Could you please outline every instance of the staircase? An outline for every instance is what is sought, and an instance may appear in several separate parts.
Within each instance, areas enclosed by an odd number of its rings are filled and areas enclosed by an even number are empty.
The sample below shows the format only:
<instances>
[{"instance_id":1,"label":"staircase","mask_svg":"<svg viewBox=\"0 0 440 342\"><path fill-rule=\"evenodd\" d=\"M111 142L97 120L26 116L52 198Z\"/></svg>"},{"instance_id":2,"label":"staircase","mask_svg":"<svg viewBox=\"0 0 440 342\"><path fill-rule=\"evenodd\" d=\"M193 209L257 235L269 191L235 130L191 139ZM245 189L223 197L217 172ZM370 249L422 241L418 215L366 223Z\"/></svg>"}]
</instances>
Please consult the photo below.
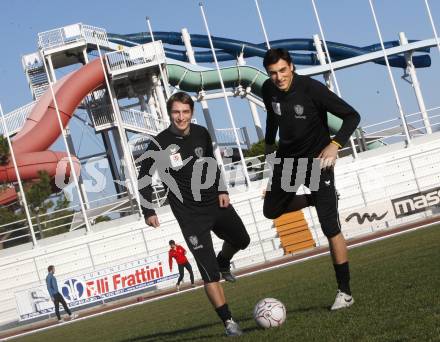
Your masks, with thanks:
<instances>
[{"instance_id":1,"label":"staircase","mask_svg":"<svg viewBox=\"0 0 440 342\"><path fill-rule=\"evenodd\" d=\"M125 109L121 108L120 110L123 126L126 130L137 133L142 133L154 136L156 135L168 126L168 122L155 117L150 113L132 109ZM97 132L115 127L117 126L112 106L110 105L104 105L92 110L92 118L95 129Z\"/></svg>"},{"instance_id":2,"label":"staircase","mask_svg":"<svg viewBox=\"0 0 440 342\"><path fill-rule=\"evenodd\" d=\"M34 100L38 100L44 93L48 89L49 85L47 76L45 72L44 65L39 53L31 53L33 54L24 55L22 58L22 63L24 71L26 75L31 92L32 96Z\"/></svg>"}]
</instances>

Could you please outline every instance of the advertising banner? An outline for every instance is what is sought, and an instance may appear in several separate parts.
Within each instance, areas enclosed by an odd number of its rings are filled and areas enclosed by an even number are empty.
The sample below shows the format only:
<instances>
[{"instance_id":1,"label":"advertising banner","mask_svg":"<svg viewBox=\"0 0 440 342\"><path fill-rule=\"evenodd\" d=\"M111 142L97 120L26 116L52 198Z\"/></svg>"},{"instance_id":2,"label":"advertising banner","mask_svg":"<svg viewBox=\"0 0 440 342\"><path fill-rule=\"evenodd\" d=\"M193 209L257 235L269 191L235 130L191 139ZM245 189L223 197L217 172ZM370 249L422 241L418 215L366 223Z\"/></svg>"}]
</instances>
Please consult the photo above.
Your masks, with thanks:
<instances>
[{"instance_id":1,"label":"advertising banner","mask_svg":"<svg viewBox=\"0 0 440 342\"><path fill-rule=\"evenodd\" d=\"M392 200L393 207L396 218L399 218L411 215L431 209L438 208L440 207L440 187L436 187L431 189L398 198Z\"/></svg>"},{"instance_id":2,"label":"advertising banner","mask_svg":"<svg viewBox=\"0 0 440 342\"><path fill-rule=\"evenodd\" d=\"M68 304L69 308L75 308L84 305L101 301L130 293L136 291L152 287L159 283L178 277L178 273L170 273L168 266L168 253L157 255L129 262L97 271L65 279L57 277L58 287L63 296ZM45 284L34 288L21 291L15 293L16 301L20 320L26 320L49 314L55 312L54 307ZM56 264L54 269L58 270Z\"/></svg>"},{"instance_id":3,"label":"advertising banner","mask_svg":"<svg viewBox=\"0 0 440 342\"><path fill-rule=\"evenodd\" d=\"M379 228L383 226L386 222L395 219L393 208L390 202L388 201L368 205L367 207L357 208L340 212L340 221L343 229L352 228L367 227Z\"/></svg>"}]
</instances>

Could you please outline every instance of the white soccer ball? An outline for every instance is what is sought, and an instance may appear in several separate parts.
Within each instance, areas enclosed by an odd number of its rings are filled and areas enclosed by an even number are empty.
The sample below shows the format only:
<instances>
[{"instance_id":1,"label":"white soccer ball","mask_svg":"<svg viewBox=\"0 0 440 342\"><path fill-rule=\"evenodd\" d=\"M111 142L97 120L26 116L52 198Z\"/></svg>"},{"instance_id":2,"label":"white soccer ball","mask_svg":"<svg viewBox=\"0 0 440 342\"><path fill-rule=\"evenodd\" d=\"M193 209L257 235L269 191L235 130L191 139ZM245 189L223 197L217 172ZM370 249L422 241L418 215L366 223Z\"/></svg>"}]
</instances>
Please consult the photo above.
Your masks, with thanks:
<instances>
[{"instance_id":1,"label":"white soccer ball","mask_svg":"<svg viewBox=\"0 0 440 342\"><path fill-rule=\"evenodd\" d=\"M286 319L286 309L284 305L279 300L272 298L264 298L257 303L254 309L254 313L253 313L256 324L260 327L265 329L273 327L277 327L284 323Z\"/></svg>"}]
</instances>

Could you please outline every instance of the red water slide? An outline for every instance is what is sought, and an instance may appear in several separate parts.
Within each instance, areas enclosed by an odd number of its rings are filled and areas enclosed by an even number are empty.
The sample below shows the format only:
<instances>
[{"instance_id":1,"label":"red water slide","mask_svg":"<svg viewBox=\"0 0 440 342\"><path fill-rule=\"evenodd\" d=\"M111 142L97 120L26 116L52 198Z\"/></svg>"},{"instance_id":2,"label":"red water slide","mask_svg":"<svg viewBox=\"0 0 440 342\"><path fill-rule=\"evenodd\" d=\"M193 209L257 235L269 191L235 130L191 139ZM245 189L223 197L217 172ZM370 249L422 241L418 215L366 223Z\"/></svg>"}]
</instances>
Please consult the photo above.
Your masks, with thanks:
<instances>
[{"instance_id":1,"label":"red water slide","mask_svg":"<svg viewBox=\"0 0 440 342\"><path fill-rule=\"evenodd\" d=\"M66 153L47 150L60 136L61 132L54 103L50 89L48 89L34 107L20 132L13 138L12 143L21 179L26 180L38 179L38 171L45 171L52 177L56 175L57 165L62 170L66 170L66 177L70 176L70 169ZM95 89L101 87L104 82L104 75L100 59L96 59L58 81L53 87L63 126L66 127L74 112L84 97ZM0 183L9 183L18 180L11 160L6 166L0 166ZM15 200L18 196L13 188L9 188L5 191L0 192L0 204L6 204ZM80 169L80 163L77 158L73 157L75 170L79 173Z\"/></svg>"}]
</instances>

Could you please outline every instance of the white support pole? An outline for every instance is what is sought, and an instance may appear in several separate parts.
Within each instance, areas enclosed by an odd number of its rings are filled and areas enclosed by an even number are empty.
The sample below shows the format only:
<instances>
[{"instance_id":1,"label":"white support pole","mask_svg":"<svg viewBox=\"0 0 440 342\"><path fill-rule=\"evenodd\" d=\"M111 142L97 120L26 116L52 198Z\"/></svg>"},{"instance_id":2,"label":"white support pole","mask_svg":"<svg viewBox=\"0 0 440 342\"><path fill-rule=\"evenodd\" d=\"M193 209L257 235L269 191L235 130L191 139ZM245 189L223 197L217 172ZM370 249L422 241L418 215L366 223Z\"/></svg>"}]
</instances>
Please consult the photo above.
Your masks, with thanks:
<instances>
[{"instance_id":1,"label":"white support pole","mask_svg":"<svg viewBox=\"0 0 440 342\"><path fill-rule=\"evenodd\" d=\"M314 0L311 0L315 15L322 39L323 44L325 49L325 52L327 55L328 62L336 89L336 92L339 97L341 97L341 94L332 62L328 47L326 41L323 29L321 24L320 19L315 2ZM358 155L354 141L353 137L351 135L349 139L352 151L353 157L357 159Z\"/></svg>"},{"instance_id":2,"label":"white support pole","mask_svg":"<svg viewBox=\"0 0 440 342\"><path fill-rule=\"evenodd\" d=\"M49 80L49 87L54 104L55 109L61 133L66 150L70 168L71 174L72 174L77 192L81 210L83 216L87 234L88 233L91 232L91 228L87 213L84 204L80 187L78 180L78 176L76 172L71 154L67 140L67 135L62 123L61 116L59 109L58 104L53 87L53 82ZM48 74L48 68L43 50L41 54L46 74Z\"/></svg>"},{"instance_id":3,"label":"white support pole","mask_svg":"<svg viewBox=\"0 0 440 342\"><path fill-rule=\"evenodd\" d=\"M407 66L406 70L409 72L411 79L411 83L413 87L421 114L427 134L431 134L432 130L423 97L422 93L415 68L412 59L413 51L409 51L404 53ZM400 45L405 45L409 43L404 32L400 32L399 35Z\"/></svg>"},{"instance_id":4,"label":"white support pole","mask_svg":"<svg viewBox=\"0 0 440 342\"><path fill-rule=\"evenodd\" d=\"M247 100L249 104L252 117L257 136L258 141L264 140L265 139L263 131L262 126L257 107L256 107L255 103L254 103L248 99ZM246 65L246 62L243 56L243 52L241 52L237 59L237 64L238 66L242 66ZM242 94L246 95L249 93L246 91Z\"/></svg>"},{"instance_id":5,"label":"white support pole","mask_svg":"<svg viewBox=\"0 0 440 342\"><path fill-rule=\"evenodd\" d=\"M84 203L85 207L87 210L91 209L89 201L85 187L83 183L80 183L80 188L84 199Z\"/></svg>"},{"instance_id":6,"label":"white support pole","mask_svg":"<svg viewBox=\"0 0 440 342\"><path fill-rule=\"evenodd\" d=\"M110 84L107 73L100 47L99 42L96 36L96 32L94 32L95 42L100 60L105 80L107 90L110 96L110 100L115 117L117 125L117 129L121 144L124 162L128 171L128 179L127 190L135 197L138 209L139 216L142 216L142 209L140 204L140 200L138 191L137 180L134 164L123 127L123 122L122 118L114 91Z\"/></svg>"},{"instance_id":7,"label":"white support pole","mask_svg":"<svg viewBox=\"0 0 440 342\"><path fill-rule=\"evenodd\" d=\"M89 62L88 53L87 55L87 50L85 47L82 51L85 63L86 64L90 63Z\"/></svg>"},{"instance_id":8,"label":"white support pole","mask_svg":"<svg viewBox=\"0 0 440 342\"><path fill-rule=\"evenodd\" d=\"M54 69L52 60L51 55L48 55L47 58L49 66L49 74L52 82L56 82L56 75ZM44 60L44 55L42 55L42 56Z\"/></svg>"},{"instance_id":9,"label":"white support pole","mask_svg":"<svg viewBox=\"0 0 440 342\"><path fill-rule=\"evenodd\" d=\"M159 120L159 117L157 113L156 106L157 105L156 102L154 94L154 92L152 91L147 94L147 102L149 110L152 115L155 119Z\"/></svg>"},{"instance_id":10,"label":"white support pole","mask_svg":"<svg viewBox=\"0 0 440 342\"><path fill-rule=\"evenodd\" d=\"M211 115L210 114L207 101L203 99L203 92L202 92L199 94L201 99L200 101L202 108L202 109L207 126L207 128L209 132L212 137L213 142L217 144L217 139L215 134L215 130Z\"/></svg>"},{"instance_id":11,"label":"white support pole","mask_svg":"<svg viewBox=\"0 0 440 342\"><path fill-rule=\"evenodd\" d=\"M82 199L85 204L85 209L90 209L90 207L88 203L87 195L85 191L85 187L83 185L83 181L81 175L78 175L78 182L80 191L82 195ZM69 148L69 153L71 154L70 150L71 151L76 152L75 150L73 141L71 136L70 129L66 126L65 132L66 140L68 144ZM49 70L51 77L53 83L55 83L57 80L55 72L52 61L51 55L47 55L48 60ZM84 52L86 50L83 50L83 54Z\"/></svg>"},{"instance_id":12,"label":"white support pole","mask_svg":"<svg viewBox=\"0 0 440 342\"><path fill-rule=\"evenodd\" d=\"M246 164L240 142L235 122L232 111L226 91L216 54L212 40L205 13L203 4L201 1L199 4L205 28L208 38L211 50L213 56L217 71L227 108L231 123L233 128L235 139L238 149L243 170L245 180L248 187L250 186L250 180Z\"/></svg>"},{"instance_id":13,"label":"white support pole","mask_svg":"<svg viewBox=\"0 0 440 342\"><path fill-rule=\"evenodd\" d=\"M194 65L198 64L196 62L195 55L194 51L192 47L190 35L186 27L181 29L182 36L182 40L184 44L189 63L193 65Z\"/></svg>"},{"instance_id":14,"label":"white support pole","mask_svg":"<svg viewBox=\"0 0 440 342\"><path fill-rule=\"evenodd\" d=\"M322 43L317 34L316 34L314 35L313 36L314 43L317 53L317 57L321 65L325 65L326 64L326 60L324 52L322 48ZM330 90L334 92L334 87L330 77L332 75L328 72L327 72L323 75L327 86Z\"/></svg>"},{"instance_id":15,"label":"white support pole","mask_svg":"<svg viewBox=\"0 0 440 342\"><path fill-rule=\"evenodd\" d=\"M161 77L162 81L163 79L163 83L165 90L166 98L169 98L170 94L168 80L166 76L164 70L163 72L162 66L163 65L159 64L159 69ZM151 24L149 17L146 17L147 25L149 30L150 36L154 45L155 55L157 59L158 53L156 45L152 29Z\"/></svg>"},{"instance_id":16,"label":"white support pole","mask_svg":"<svg viewBox=\"0 0 440 342\"><path fill-rule=\"evenodd\" d=\"M258 141L264 140L265 139L264 134L262 127L262 126L258 111L256 104L249 100L248 100L253 120L253 121L256 131Z\"/></svg>"},{"instance_id":17,"label":"white support pole","mask_svg":"<svg viewBox=\"0 0 440 342\"><path fill-rule=\"evenodd\" d=\"M37 247L37 242L33 226L31 219L31 215L30 215L26 198L18 168L16 161L15 155L9 134L9 130L5 119L1 103L0 104L0 113L2 120L3 131L8 143L11 156L14 168L15 174L16 172L17 181L22 199L26 217L30 232L32 241L34 248Z\"/></svg>"},{"instance_id":18,"label":"white support pole","mask_svg":"<svg viewBox=\"0 0 440 342\"><path fill-rule=\"evenodd\" d=\"M208 132L209 132L212 139L213 145L213 153L215 157L223 175L226 175L226 171L224 165L223 160L220 149L219 147L215 130L209 110L207 101L202 98L200 102L202 107L202 109L207 126ZM225 184L227 188L229 188L229 184L225 180Z\"/></svg>"},{"instance_id":19,"label":"white support pole","mask_svg":"<svg viewBox=\"0 0 440 342\"><path fill-rule=\"evenodd\" d=\"M147 107L146 102L144 96L140 95L142 96L138 96L139 102L140 107L142 112L147 112Z\"/></svg>"},{"instance_id":20,"label":"white support pole","mask_svg":"<svg viewBox=\"0 0 440 342\"><path fill-rule=\"evenodd\" d=\"M224 164L223 161L217 139L215 130L210 113L207 101L204 98L204 92L200 92L199 95L201 105L208 131L209 132L213 142L213 150L214 154L223 174L225 174ZM189 63L193 65L197 65L193 48L192 47L190 35L186 28L182 28L181 32L182 34L182 40L184 44L186 51ZM226 186L229 187L229 183L228 185L226 181Z\"/></svg>"},{"instance_id":21,"label":"white support pole","mask_svg":"<svg viewBox=\"0 0 440 342\"><path fill-rule=\"evenodd\" d=\"M315 0L311 0L317 22L321 37L322 37L322 42L324 46L325 50L325 52L327 55L328 62L333 80L335 84L337 94L338 94L339 97L341 93L339 87L336 77L331 58L326 41L323 29L320 20L319 14L316 7Z\"/></svg>"},{"instance_id":22,"label":"white support pole","mask_svg":"<svg viewBox=\"0 0 440 342\"><path fill-rule=\"evenodd\" d=\"M403 111L399 96L392 73L387 54L384 45L379 25L376 16L372 0L369 0L369 2L376 28L380 41L381 46L386 64L389 76L395 96L396 104L398 108L407 144L409 145L411 142L411 138L409 133L405 115Z\"/></svg>"},{"instance_id":23,"label":"white support pole","mask_svg":"<svg viewBox=\"0 0 440 342\"><path fill-rule=\"evenodd\" d=\"M269 48L270 50L270 44L267 33L265 27L262 15L260 9L259 5L258 0L255 0L255 3L259 18L260 24L262 29L266 44L268 50Z\"/></svg>"},{"instance_id":24,"label":"white support pole","mask_svg":"<svg viewBox=\"0 0 440 342\"><path fill-rule=\"evenodd\" d=\"M164 121L168 123L170 122L170 119L167 111L167 107L166 100L164 95L162 86L159 78L155 75L152 76L152 81L158 104L160 110L161 118Z\"/></svg>"},{"instance_id":25,"label":"white support pole","mask_svg":"<svg viewBox=\"0 0 440 342\"><path fill-rule=\"evenodd\" d=\"M435 24L433 19L428 1L429 0L425 0L425 3L428 14L433 32L437 43L437 47L440 54L440 40L438 36Z\"/></svg>"}]
</instances>

